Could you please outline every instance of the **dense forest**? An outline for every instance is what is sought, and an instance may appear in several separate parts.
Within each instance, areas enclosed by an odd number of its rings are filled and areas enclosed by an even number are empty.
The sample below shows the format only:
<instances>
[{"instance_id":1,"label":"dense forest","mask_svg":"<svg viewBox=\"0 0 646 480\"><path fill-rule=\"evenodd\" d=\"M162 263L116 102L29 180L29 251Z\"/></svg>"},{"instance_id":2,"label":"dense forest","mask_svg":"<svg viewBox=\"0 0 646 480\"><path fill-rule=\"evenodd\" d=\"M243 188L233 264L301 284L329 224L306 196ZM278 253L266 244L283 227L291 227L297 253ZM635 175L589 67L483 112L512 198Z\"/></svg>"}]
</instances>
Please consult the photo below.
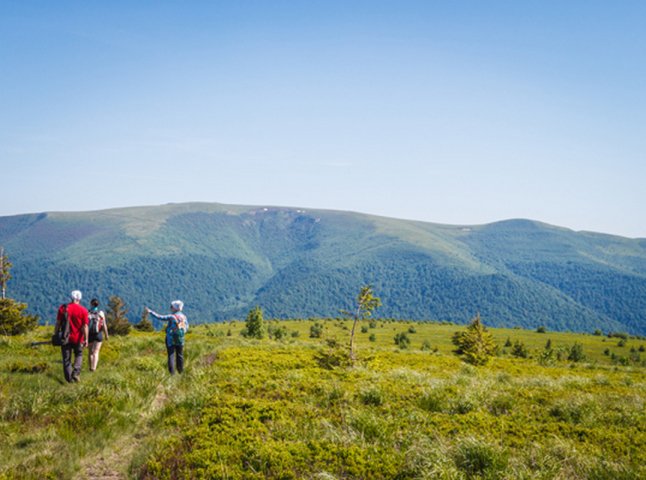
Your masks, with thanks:
<instances>
[{"instance_id":1,"label":"dense forest","mask_svg":"<svg viewBox=\"0 0 646 480\"><path fill-rule=\"evenodd\" d=\"M336 317L352 300L359 285L371 284L384 303L377 313L384 318L446 321L463 324L479 311L488 325L579 331L624 331L634 334L646 335L646 250L645 241L569 230L527 220L516 220L481 226L450 226L375 217L345 212L317 211L284 208L228 206L216 204L183 204L81 213L57 213L0 217L0 241L14 264L9 295L29 304L29 312L39 314L43 323L51 322L56 308L71 289L80 288L88 299L95 296L105 304L112 294L124 298L132 320L138 320L144 305L163 310L173 298L183 298L194 324L243 318L251 307L259 304L270 318Z\"/></svg>"}]
</instances>

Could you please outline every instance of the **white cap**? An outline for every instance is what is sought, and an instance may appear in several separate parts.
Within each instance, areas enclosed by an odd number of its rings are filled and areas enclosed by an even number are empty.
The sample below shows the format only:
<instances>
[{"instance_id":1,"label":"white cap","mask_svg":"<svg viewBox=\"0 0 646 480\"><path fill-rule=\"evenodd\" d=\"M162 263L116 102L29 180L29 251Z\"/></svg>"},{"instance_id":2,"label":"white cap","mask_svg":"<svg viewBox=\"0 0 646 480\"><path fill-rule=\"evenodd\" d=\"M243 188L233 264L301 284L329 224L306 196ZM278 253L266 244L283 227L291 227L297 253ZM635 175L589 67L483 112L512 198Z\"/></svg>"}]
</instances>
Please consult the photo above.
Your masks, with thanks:
<instances>
[{"instance_id":1,"label":"white cap","mask_svg":"<svg viewBox=\"0 0 646 480\"><path fill-rule=\"evenodd\" d=\"M172 302L171 303L171 308L177 311L181 311L183 309L184 303L180 300L176 300Z\"/></svg>"},{"instance_id":2,"label":"white cap","mask_svg":"<svg viewBox=\"0 0 646 480\"><path fill-rule=\"evenodd\" d=\"M79 301L82 299L82 295L81 291L77 290L75 290L70 293L71 300Z\"/></svg>"}]
</instances>

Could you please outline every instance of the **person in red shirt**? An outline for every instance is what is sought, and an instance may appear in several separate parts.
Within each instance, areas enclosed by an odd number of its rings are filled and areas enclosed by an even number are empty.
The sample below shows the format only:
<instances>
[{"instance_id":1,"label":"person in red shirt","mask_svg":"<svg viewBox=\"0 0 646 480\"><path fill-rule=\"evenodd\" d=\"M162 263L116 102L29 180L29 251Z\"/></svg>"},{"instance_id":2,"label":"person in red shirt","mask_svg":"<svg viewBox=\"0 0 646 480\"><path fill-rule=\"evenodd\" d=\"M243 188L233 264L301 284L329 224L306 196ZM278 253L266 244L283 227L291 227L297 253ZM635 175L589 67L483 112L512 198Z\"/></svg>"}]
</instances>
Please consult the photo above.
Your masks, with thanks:
<instances>
[{"instance_id":1,"label":"person in red shirt","mask_svg":"<svg viewBox=\"0 0 646 480\"><path fill-rule=\"evenodd\" d=\"M82 366L82 358L83 348L87 346L88 342L88 310L80 304L82 293L77 290L70 293L71 298L71 302L60 306L58 311L56 328L59 329L67 314L70 332L68 343L61 346L64 374L66 382L78 382L80 379L80 374ZM74 363L72 366L72 353L74 356Z\"/></svg>"}]
</instances>

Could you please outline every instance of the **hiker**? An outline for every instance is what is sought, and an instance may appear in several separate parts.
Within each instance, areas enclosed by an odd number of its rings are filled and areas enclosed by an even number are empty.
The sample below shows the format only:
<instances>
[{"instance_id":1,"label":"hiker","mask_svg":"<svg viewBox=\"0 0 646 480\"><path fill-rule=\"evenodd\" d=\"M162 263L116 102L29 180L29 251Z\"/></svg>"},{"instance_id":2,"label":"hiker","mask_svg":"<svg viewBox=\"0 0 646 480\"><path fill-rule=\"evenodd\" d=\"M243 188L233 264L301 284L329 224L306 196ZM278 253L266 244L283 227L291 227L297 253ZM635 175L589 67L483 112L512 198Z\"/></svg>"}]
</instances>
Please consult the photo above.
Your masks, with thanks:
<instances>
[{"instance_id":1,"label":"hiker","mask_svg":"<svg viewBox=\"0 0 646 480\"><path fill-rule=\"evenodd\" d=\"M108 333L107 324L105 320L105 315L103 311L99 309L99 300L95 298L90 301L90 310L88 315L89 319L89 368L92 372L96 370L99 358L99 354L103 340L108 340Z\"/></svg>"},{"instance_id":2,"label":"hiker","mask_svg":"<svg viewBox=\"0 0 646 480\"><path fill-rule=\"evenodd\" d=\"M65 380L70 383L79 381L82 364L82 358L83 348L87 346L88 336L88 310L80 304L82 297L82 292L75 290L70 293L71 301L69 304L62 304L58 310L56 325L55 330L58 331L62 329L67 320L69 331L69 340L61 346L63 365ZM74 355L74 363L72 366L72 355Z\"/></svg>"},{"instance_id":3,"label":"hiker","mask_svg":"<svg viewBox=\"0 0 646 480\"><path fill-rule=\"evenodd\" d=\"M168 359L168 369L171 374L175 374L175 369L179 373L183 373L184 363L184 335L188 329L188 321L186 317L182 312L184 304L181 300L176 300L171 303L171 314L167 315L161 315L146 307L145 308L148 313L158 320L167 321L166 334L166 343Z\"/></svg>"}]
</instances>

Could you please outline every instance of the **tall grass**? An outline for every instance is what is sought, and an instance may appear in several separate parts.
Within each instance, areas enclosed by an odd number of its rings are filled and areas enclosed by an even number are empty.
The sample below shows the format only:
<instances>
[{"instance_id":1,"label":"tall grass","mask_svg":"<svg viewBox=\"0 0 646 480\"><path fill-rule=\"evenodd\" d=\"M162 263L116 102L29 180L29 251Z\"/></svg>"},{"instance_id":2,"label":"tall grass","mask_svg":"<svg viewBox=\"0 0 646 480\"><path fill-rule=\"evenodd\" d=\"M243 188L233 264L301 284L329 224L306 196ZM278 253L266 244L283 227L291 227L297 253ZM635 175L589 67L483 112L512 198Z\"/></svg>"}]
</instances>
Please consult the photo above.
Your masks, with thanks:
<instances>
[{"instance_id":1,"label":"tall grass","mask_svg":"<svg viewBox=\"0 0 646 480\"><path fill-rule=\"evenodd\" d=\"M90 375L86 365L79 384L63 383L59 351L47 346L31 348L28 343L48 336L42 328L26 337L0 338L0 439L0 478L82 478L87 464L104 452L124 452L118 473L135 478L297 478L414 479L525 478L529 479L646 478L645 368L639 364L615 365L603 351L607 346L602 337L549 333L553 348L580 343L589 361L583 364L557 360L549 365L541 364L538 357L516 358L502 354L485 367L469 366L453 353L450 338L457 326L421 323L415 326L414 343L426 340L438 350L400 349L393 343L393 332L410 328L410 323L374 322L375 342L366 334L358 336L356 365L322 366L316 357L329 349L330 338L343 348L349 335L344 321L318 320L325 325L323 338L309 338L310 321L288 321L284 326L298 335L260 341L241 338L242 322L194 327L187 337L185 374L171 377L166 370L162 333L137 333L105 342L98 370ZM536 335L544 346L546 335L518 330L492 331L499 338L523 341L531 350ZM120 449L125 441L137 448Z\"/></svg>"}]
</instances>

